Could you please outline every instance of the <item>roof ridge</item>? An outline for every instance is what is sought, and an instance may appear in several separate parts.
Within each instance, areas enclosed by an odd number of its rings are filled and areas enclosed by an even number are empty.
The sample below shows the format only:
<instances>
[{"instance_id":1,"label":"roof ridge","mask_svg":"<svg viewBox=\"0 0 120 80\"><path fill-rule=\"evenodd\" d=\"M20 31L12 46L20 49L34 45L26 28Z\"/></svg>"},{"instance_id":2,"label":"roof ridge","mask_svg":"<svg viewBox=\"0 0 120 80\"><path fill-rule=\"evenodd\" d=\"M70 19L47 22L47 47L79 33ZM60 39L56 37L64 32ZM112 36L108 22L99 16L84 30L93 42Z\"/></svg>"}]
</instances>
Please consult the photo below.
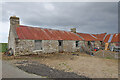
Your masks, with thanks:
<instances>
[{"instance_id":1,"label":"roof ridge","mask_svg":"<svg viewBox=\"0 0 120 80\"><path fill-rule=\"evenodd\" d=\"M64 31L66 30L62 30L54 29L47 28L35 27L36 26L33 27L31 26L21 25L19 26L28 27L35 28L46 29L59 31ZM68 32L72 32L70 31L65 31Z\"/></svg>"}]
</instances>

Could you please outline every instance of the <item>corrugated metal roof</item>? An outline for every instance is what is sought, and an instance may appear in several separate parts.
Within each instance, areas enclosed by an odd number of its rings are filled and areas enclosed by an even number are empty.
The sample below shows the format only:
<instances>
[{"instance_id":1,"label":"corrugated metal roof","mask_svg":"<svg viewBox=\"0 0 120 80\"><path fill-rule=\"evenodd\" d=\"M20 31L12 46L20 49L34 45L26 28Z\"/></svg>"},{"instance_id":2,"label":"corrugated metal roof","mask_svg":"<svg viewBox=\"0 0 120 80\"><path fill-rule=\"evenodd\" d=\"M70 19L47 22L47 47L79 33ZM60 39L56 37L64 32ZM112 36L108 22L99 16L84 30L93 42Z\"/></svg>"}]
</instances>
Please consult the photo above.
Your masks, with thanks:
<instances>
[{"instance_id":1,"label":"corrugated metal roof","mask_svg":"<svg viewBox=\"0 0 120 80\"><path fill-rule=\"evenodd\" d=\"M109 38L110 38L111 34L109 34L105 37L104 41L105 43L108 42Z\"/></svg>"},{"instance_id":2,"label":"corrugated metal roof","mask_svg":"<svg viewBox=\"0 0 120 80\"><path fill-rule=\"evenodd\" d=\"M104 42L120 42L120 33L116 34L109 34L105 37ZM113 35L113 36L112 37L112 35Z\"/></svg>"},{"instance_id":3,"label":"corrugated metal roof","mask_svg":"<svg viewBox=\"0 0 120 80\"><path fill-rule=\"evenodd\" d=\"M98 41L98 39L94 38L91 34L83 33L77 33L78 35L82 37L85 41Z\"/></svg>"},{"instance_id":4,"label":"corrugated metal roof","mask_svg":"<svg viewBox=\"0 0 120 80\"><path fill-rule=\"evenodd\" d=\"M95 35L89 34L96 39L98 38L94 36Z\"/></svg>"},{"instance_id":5,"label":"corrugated metal roof","mask_svg":"<svg viewBox=\"0 0 120 80\"><path fill-rule=\"evenodd\" d=\"M112 33L109 38L108 42L112 42L111 41L113 37Z\"/></svg>"},{"instance_id":6,"label":"corrugated metal roof","mask_svg":"<svg viewBox=\"0 0 120 80\"><path fill-rule=\"evenodd\" d=\"M23 39L36 40L82 40L80 37L75 34L71 32L57 30L47 29L35 27L31 27L20 25L20 27L17 27L16 30L17 34L19 39Z\"/></svg>"},{"instance_id":7,"label":"corrugated metal roof","mask_svg":"<svg viewBox=\"0 0 120 80\"><path fill-rule=\"evenodd\" d=\"M111 42L120 42L120 33L116 34L114 34L112 39Z\"/></svg>"},{"instance_id":8,"label":"corrugated metal roof","mask_svg":"<svg viewBox=\"0 0 120 80\"><path fill-rule=\"evenodd\" d=\"M99 34L91 34L94 36L98 38L98 40L103 41L106 34L107 33L103 33Z\"/></svg>"}]
</instances>

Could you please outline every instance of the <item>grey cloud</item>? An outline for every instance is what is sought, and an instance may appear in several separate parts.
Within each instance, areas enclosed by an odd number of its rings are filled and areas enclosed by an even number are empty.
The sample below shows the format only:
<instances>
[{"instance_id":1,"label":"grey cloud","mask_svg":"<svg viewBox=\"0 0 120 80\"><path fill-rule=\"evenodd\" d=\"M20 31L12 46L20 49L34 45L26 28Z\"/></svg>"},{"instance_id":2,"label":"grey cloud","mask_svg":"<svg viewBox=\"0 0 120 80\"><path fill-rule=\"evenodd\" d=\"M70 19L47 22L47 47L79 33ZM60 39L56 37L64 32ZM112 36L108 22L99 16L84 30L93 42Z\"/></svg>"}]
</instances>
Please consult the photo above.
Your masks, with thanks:
<instances>
[{"instance_id":1,"label":"grey cloud","mask_svg":"<svg viewBox=\"0 0 120 80\"><path fill-rule=\"evenodd\" d=\"M115 33L117 31L118 25L117 26L118 18L118 4L114 2L101 2L103 3L89 2L69 2L60 3L56 2L50 3L47 4L51 4L54 8L54 10L48 10L43 6L47 3L39 3L28 2L25 2L21 3L4 3L3 6L3 22L8 21L9 21L9 16L10 18L11 14L16 14L16 16L19 16L21 20L21 23L26 25L41 26L47 26L47 28L51 28L56 29L65 30L69 31L70 28L75 27L76 27L78 32L98 33L105 32L111 33Z\"/></svg>"}]
</instances>

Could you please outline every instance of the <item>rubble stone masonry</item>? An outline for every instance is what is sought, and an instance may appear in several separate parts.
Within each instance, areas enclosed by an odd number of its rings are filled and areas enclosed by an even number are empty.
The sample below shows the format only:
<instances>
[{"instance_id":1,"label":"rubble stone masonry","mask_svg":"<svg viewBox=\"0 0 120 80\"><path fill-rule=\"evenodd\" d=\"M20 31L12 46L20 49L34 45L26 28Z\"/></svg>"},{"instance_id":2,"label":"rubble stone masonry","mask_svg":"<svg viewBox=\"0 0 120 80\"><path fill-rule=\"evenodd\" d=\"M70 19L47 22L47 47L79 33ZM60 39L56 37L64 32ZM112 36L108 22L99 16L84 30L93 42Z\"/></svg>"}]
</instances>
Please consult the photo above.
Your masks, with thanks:
<instances>
[{"instance_id":1,"label":"rubble stone masonry","mask_svg":"<svg viewBox=\"0 0 120 80\"><path fill-rule=\"evenodd\" d=\"M21 40L19 39L15 41L16 43L15 51L15 55L22 55L35 54L46 53L50 53L59 52L59 45L58 40L42 40L42 50L35 50L35 41L33 40ZM76 47L76 41L68 40L63 40L63 52L74 52L79 50L81 48L79 47L80 46ZM79 41L79 45L80 45L81 41Z\"/></svg>"}]
</instances>

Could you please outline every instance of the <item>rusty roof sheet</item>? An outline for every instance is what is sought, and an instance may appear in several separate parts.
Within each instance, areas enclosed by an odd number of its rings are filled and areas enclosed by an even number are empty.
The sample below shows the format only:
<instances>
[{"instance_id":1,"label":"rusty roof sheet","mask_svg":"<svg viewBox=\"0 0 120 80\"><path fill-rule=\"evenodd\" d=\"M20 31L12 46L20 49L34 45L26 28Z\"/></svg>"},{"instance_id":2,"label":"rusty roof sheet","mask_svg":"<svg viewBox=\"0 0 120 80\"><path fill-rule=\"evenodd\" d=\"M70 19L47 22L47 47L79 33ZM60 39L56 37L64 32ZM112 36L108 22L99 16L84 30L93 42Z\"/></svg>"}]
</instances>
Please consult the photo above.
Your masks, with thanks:
<instances>
[{"instance_id":1,"label":"rusty roof sheet","mask_svg":"<svg viewBox=\"0 0 120 80\"><path fill-rule=\"evenodd\" d=\"M104 38L107 33L103 33L99 34L91 34L94 36L98 38L98 40L103 41Z\"/></svg>"},{"instance_id":2,"label":"rusty roof sheet","mask_svg":"<svg viewBox=\"0 0 120 80\"><path fill-rule=\"evenodd\" d=\"M82 37L85 41L99 41L97 37L93 37L91 34L83 33L77 33L78 35Z\"/></svg>"},{"instance_id":3,"label":"rusty roof sheet","mask_svg":"<svg viewBox=\"0 0 120 80\"><path fill-rule=\"evenodd\" d=\"M120 33L116 34L109 34L105 37L104 42L109 42L109 39L111 43L112 42L120 42ZM113 35L111 40L110 40L111 35Z\"/></svg>"},{"instance_id":4,"label":"rusty roof sheet","mask_svg":"<svg viewBox=\"0 0 120 80\"><path fill-rule=\"evenodd\" d=\"M120 42L120 33L116 34L113 34L113 38L112 38L111 42Z\"/></svg>"},{"instance_id":5,"label":"rusty roof sheet","mask_svg":"<svg viewBox=\"0 0 120 80\"><path fill-rule=\"evenodd\" d=\"M80 37L75 34L71 32L58 30L48 29L41 28L35 27L31 27L20 25L20 26L16 28L16 31L19 39L23 39L36 40L82 40Z\"/></svg>"},{"instance_id":6,"label":"rusty roof sheet","mask_svg":"<svg viewBox=\"0 0 120 80\"><path fill-rule=\"evenodd\" d=\"M108 42L109 38L110 38L111 34L109 34L105 37L104 41L105 43Z\"/></svg>"}]
</instances>

